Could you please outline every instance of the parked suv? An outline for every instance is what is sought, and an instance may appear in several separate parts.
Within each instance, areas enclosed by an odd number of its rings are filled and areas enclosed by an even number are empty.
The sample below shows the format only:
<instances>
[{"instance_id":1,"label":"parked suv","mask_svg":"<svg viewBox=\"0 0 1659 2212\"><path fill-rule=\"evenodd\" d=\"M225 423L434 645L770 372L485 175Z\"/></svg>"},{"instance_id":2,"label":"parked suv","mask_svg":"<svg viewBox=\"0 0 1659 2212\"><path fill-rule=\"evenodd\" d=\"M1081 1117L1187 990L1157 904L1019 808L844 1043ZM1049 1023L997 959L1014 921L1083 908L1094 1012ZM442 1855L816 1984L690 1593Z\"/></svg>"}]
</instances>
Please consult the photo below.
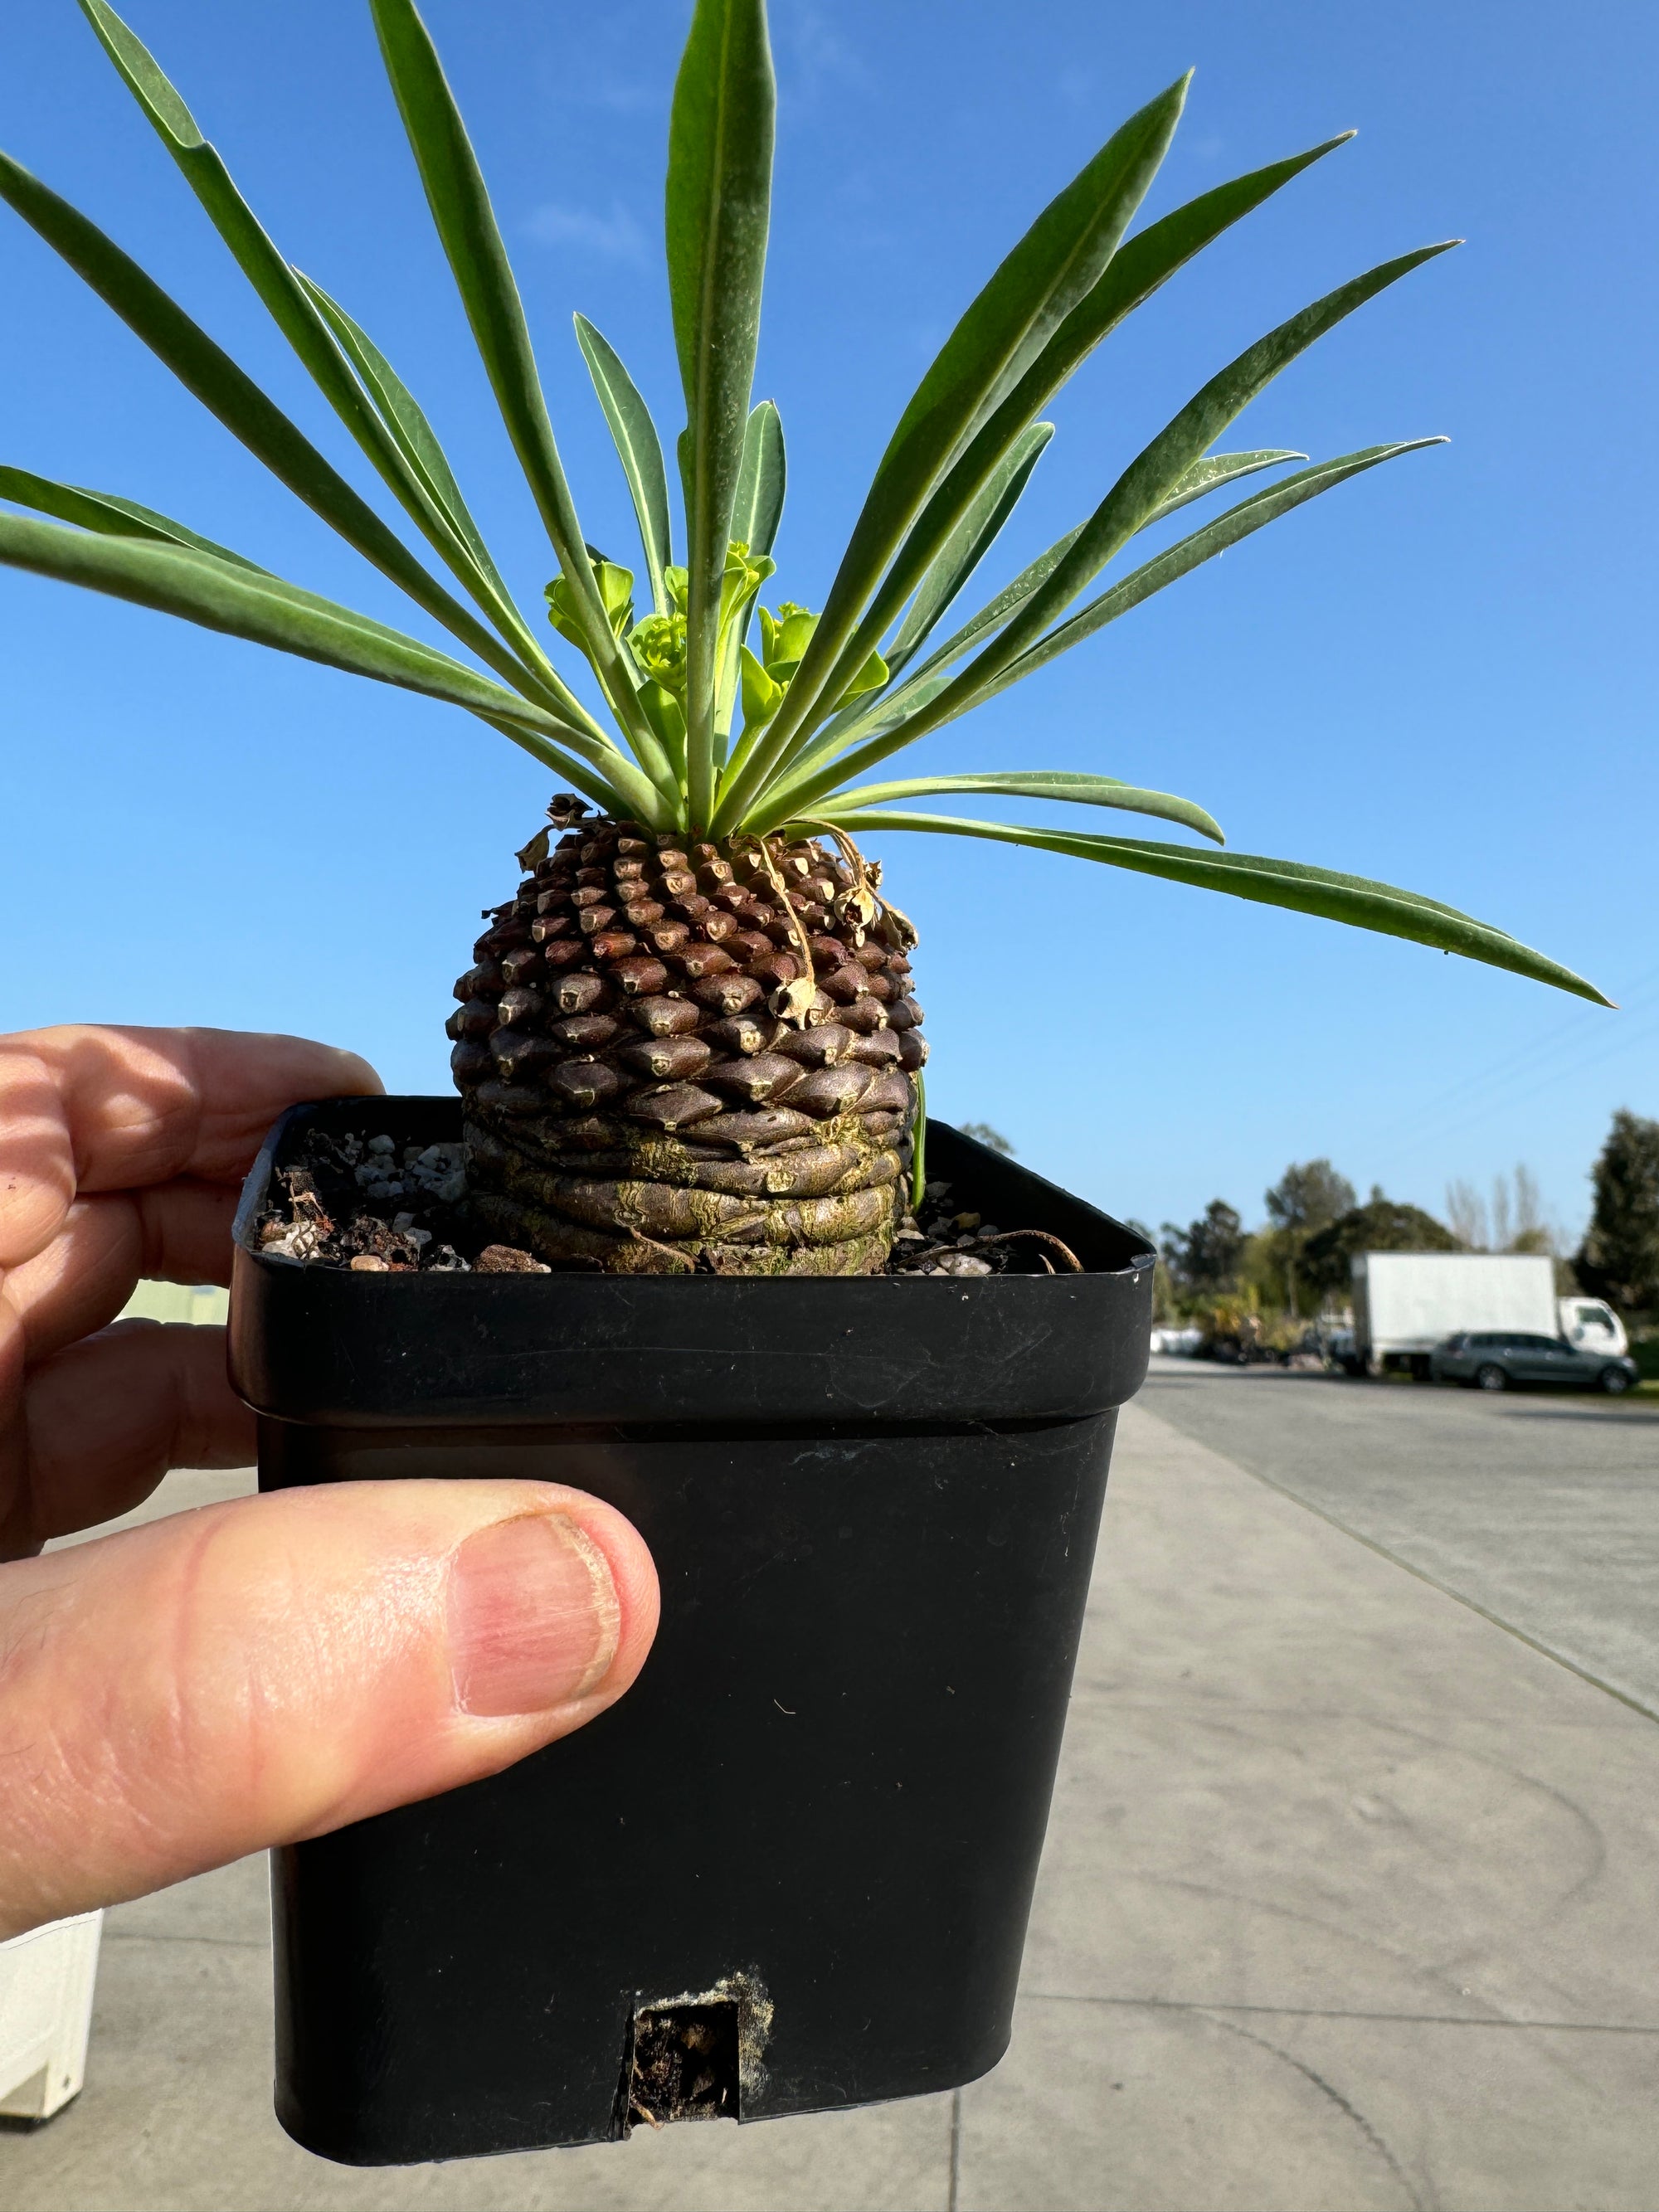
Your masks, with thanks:
<instances>
[{"instance_id":1,"label":"parked suv","mask_svg":"<svg viewBox=\"0 0 1659 2212\"><path fill-rule=\"evenodd\" d=\"M1429 1358L1431 1376L1495 1391L1508 1389L1513 1383L1551 1382L1583 1389L1597 1388L1610 1395L1620 1395L1638 1382L1639 1371L1630 1358L1579 1349L1559 1338L1513 1331L1460 1332L1435 1347Z\"/></svg>"}]
</instances>

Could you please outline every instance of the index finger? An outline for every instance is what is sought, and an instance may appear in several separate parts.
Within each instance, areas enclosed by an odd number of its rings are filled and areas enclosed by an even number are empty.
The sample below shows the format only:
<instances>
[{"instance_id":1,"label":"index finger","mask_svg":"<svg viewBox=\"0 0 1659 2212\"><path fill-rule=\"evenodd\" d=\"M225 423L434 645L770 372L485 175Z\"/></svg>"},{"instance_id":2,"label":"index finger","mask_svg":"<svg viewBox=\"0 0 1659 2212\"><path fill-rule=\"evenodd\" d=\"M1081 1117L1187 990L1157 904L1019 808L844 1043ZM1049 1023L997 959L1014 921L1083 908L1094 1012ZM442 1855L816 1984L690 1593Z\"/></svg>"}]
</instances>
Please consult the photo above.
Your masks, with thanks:
<instances>
[{"instance_id":1,"label":"index finger","mask_svg":"<svg viewBox=\"0 0 1659 2212\"><path fill-rule=\"evenodd\" d=\"M204 1029L152 1029L68 1025L0 1037L0 1267L14 1267L39 1252L58 1230L76 1193L151 1186L185 1175L206 1182L232 1182L244 1175L270 1124L288 1106L313 1098L379 1093L383 1088L372 1066L355 1054L297 1037Z\"/></svg>"}]
</instances>

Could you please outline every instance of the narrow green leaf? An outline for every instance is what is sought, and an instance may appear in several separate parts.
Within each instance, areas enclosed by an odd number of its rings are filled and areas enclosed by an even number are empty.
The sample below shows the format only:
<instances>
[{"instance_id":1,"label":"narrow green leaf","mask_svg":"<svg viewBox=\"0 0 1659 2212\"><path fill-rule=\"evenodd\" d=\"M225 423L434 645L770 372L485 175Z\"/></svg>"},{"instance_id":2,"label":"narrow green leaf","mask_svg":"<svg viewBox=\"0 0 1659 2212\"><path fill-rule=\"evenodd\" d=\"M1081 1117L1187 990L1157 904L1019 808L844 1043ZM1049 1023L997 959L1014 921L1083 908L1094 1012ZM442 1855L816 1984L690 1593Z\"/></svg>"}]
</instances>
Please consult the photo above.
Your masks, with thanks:
<instances>
[{"instance_id":1,"label":"narrow green leaf","mask_svg":"<svg viewBox=\"0 0 1659 2212\"><path fill-rule=\"evenodd\" d=\"M482 573L503 596L506 589L428 417L380 349L345 309L314 281L295 270L295 276L350 362L387 433L450 528L461 538Z\"/></svg>"},{"instance_id":2,"label":"narrow green leaf","mask_svg":"<svg viewBox=\"0 0 1659 2212\"><path fill-rule=\"evenodd\" d=\"M510 599L465 508L423 416L395 379L383 390L359 358L356 377L342 356L341 312L288 264L240 192L219 153L204 136L187 106L147 49L106 0L78 0L101 44L246 276L331 406L412 520L494 619L511 609ZM535 642L520 619L505 623L520 650ZM404 433L410 413L418 422L417 437ZM440 479L448 479L449 497L440 489Z\"/></svg>"},{"instance_id":3,"label":"narrow green leaf","mask_svg":"<svg viewBox=\"0 0 1659 2212\"><path fill-rule=\"evenodd\" d=\"M1438 437L1377 447L1311 467L1255 495L1154 557L1052 630L980 688L955 694L949 720L1009 688L1210 558L1216 556L1273 520L1352 477L1401 454L1445 442ZM831 782L865 771L939 725L927 712L951 684L947 667L922 674L884 702L885 712L870 724L843 731L833 757L815 749L768 794L756 817L769 823L780 807L810 807ZM1212 482L1165 504L1164 513L1216 486Z\"/></svg>"},{"instance_id":4,"label":"narrow green leaf","mask_svg":"<svg viewBox=\"0 0 1659 2212\"><path fill-rule=\"evenodd\" d=\"M1235 481L1273 466L1309 459L1306 454L1294 450L1275 449L1207 456L1194 463L1140 527L1149 527L1183 507Z\"/></svg>"},{"instance_id":5,"label":"narrow green leaf","mask_svg":"<svg viewBox=\"0 0 1659 2212\"><path fill-rule=\"evenodd\" d=\"M621 462L635 513L656 613L665 616L673 611L663 575L672 559L671 517L665 470L660 441L648 407L617 355L594 325L579 313L574 318L576 335Z\"/></svg>"},{"instance_id":6,"label":"narrow green leaf","mask_svg":"<svg viewBox=\"0 0 1659 2212\"><path fill-rule=\"evenodd\" d=\"M733 505L731 537L748 545L751 556L768 556L772 552L784 504L787 473L784 441L780 415L775 403L769 399L759 403L749 415Z\"/></svg>"},{"instance_id":7,"label":"narrow green leaf","mask_svg":"<svg viewBox=\"0 0 1659 2212\"><path fill-rule=\"evenodd\" d=\"M77 0L96 36L240 266L320 388L366 452L394 478L402 477L386 450L385 432L298 279L237 188L216 149L206 139L185 101L148 50L106 0Z\"/></svg>"},{"instance_id":8,"label":"narrow green leaf","mask_svg":"<svg viewBox=\"0 0 1659 2212\"><path fill-rule=\"evenodd\" d=\"M786 450L781 417L774 401L762 401L751 410L747 422L731 526L732 540L748 544L750 557L770 556L780 524L787 488ZM741 648L748 636L758 603L758 593L744 606L735 635L735 643Z\"/></svg>"},{"instance_id":9,"label":"narrow green leaf","mask_svg":"<svg viewBox=\"0 0 1659 2212\"><path fill-rule=\"evenodd\" d=\"M1066 532L1036 558L963 625L943 642L907 679L907 685L915 685L956 664L977 641L998 629L1044 583L1085 527L1080 524ZM895 692L885 703L896 704L900 695Z\"/></svg>"},{"instance_id":10,"label":"narrow green leaf","mask_svg":"<svg viewBox=\"0 0 1659 2212\"><path fill-rule=\"evenodd\" d=\"M946 721L985 694L989 684L1013 663L1154 513L1222 431L1291 361L1368 299L1456 241L1448 241L1397 258L1338 288L1267 334L1207 383L1126 470L1048 575L969 666L905 726L905 744ZM854 755L853 764L860 769L869 763Z\"/></svg>"},{"instance_id":11,"label":"narrow green leaf","mask_svg":"<svg viewBox=\"0 0 1659 2212\"><path fill-rule=\"evenodd\" d=\"M671 118L665 222L672 316L688 417L682 452L688 528L687 685L686 689L688 799L693 827L704 828L712 815L722 580L748 421L769 227L775 95L763 0L698 0L676 82Z\"/></svg>"},{"instance_id":12,"label":"narrow green leaf","mask_svg":"<svg viewBox=\"0 0 1659 2212\"><path fill-rule=\"evenodd\" d=\"M506 428L578 608L588 653L617 712L635 732L649 732L637 702L635 684L599 600L573 500L556 447L519 294L477 158L426 27L411 0L369 0L381 53L434 220Z\"/></svg>"},{"instance_id":13,"label":"narrow green leaf","mask_svg":"<svg viewBox=\"0 0 1659 2212\"><path fill-rule=\"evenodd\" d=\"M814 641L767 738L722 800L719 827L740 820L750 796L765 783L823 694L835 699L917 582L989 469L975 477L867 639L852 644L860 611L959 446L1005 383L1086 298L1117 248L1162 160L1180 116L1188 79L1184 77L1133 115L1041 215L961 318L908 404L886 449L836 576Z\"/></svg>"},{"instance_id":14,"label":"narrow green leaf","mask_svg":"<svg viewBox=\"0 0 1659 2212\"><path fill-rule=\"evenodd\" d=\"M1256 855L1222 854L1142 841L1018 827L957 817L822 809L823 817L853 834L875 834L895 830L976 837L1078 857L1322 917L1414 941L1516 973L1600 1004L1611 1004L1594 985L1507 934L1439 902L1373 880Z\"/></svg>"},{"instance_id":15,"label":"narrow green leaf","mask_svg":"<svg viewBox=\"0 0 1659 2212\"><path fill-rule=\"evenodd\" d=\"M891 673L897 675L915 654L962 589L1001 530L1022 495L1038 459L1053 436L1053 424L1040 422L1029 426L992 474L923 577L907 613L884 655Z\"/></svg>"},{"instance_id":16,"label":"narrow green leaf","mask_svg":"<svg viewBox=\"0 0 1659 2212\"><path fill-rule=\"evenodd\" d=\"M944 690L949 671L975 643L1000 627L1045 580L1082 530L1080 524L1036 558L906 678L863 704L842 711L824 724L811 744L799 752L776 785L776 796L782 800L829 761L846 755L854 744L888 735ZM1173 494L1149 515L1144 528L1231 481L1305 454L1277 450L1207 457L1188 471Z\"/></svg>"},{"instance_id":17,"label":"narrow green leaf","mask_svg":"<svg viewBox=\"0 0 1659 2212\"><path fill-rule=\"evenodd\" d=\"M1006 668L979 696L988 697L1007 688L1091 635L1162 588L1282 516L1346 480L1401 455L1446 443L1443 437L1431 437L1376 447L1308 468L1240 503L1208 525L1157 556L1042 637Z\"/></svg>"},{"instance_id":18,"label":"narrow green leaf","mask_svg":"<svg viewBox=\"0 0 1659 2212\"><path fill-rule=\"evenodd\" d=\"M295 275L353 366L400 453L444 526L471 556L472 589L520 654L536 672L543 692L553 700L564 717L594 732L600 727L558 674L511 596L468 507L428 416L379 348L351 316L319 285L296 270Z\"/></svg>"},{"instance_id":19,"label":"narrow green leaf","mask_svg":"<svg viewBox=\"0 0 1659 2212\"><path fill-rule=\"evenodd\" d=\"M1081 531L1080 524L1047 549L900 683L836 716L787 764L765 792L764 816L769 819L830 762L846 756L854 744L866 743L899 727L945 689L951 669L976 642L999 628L1044 581ZM823 790L820 781L811 787Z\"/></svg>"},{"instance_id":20,"label":"narrow green leaf","mask_svg":"<svg viewBox=\"0 0 1659 2212\"><path fill-rule=\"evenodd\" d=\"M58 483L14 467L0 466L0 497L101 534L151 539L192 548L259 575L270 573L246 558L155 511L120 497Z\"/></svg>"},{"instance_id":21,"label":"narrow green leaf","mask_svg":"<svg viewBox=\"0 0 1659 2212\"><path fill-rule=\"evenodd\" d=\"M520 662L487 628L439 583L299 429L207 334L113 240L10 157L0 153L0 196L84 279L201 403L270 470L353 547L517 688L533 680Z\"/></svg>"},{"instance_id":22,"label":"narrow green leaf","mask_svg":"<svg viewBox=\"0 0 1659 2212\"><path fill-rule=\"evenodd\" d=\"M258 644L459 706L536 740L538 755L565 771L576 754L600 769L608 785L629 802L662 806L641 773L612 745L564 724L532 703L417 640L276 577L229 563L214 555L151 539L108 536L0 514L0 562L117 597Z\"/></svg>"},{"instance_id":23,"label":"narrow green leaf","mask_svg":"<svg viewBox=\"0 0 1659 2212\"><path fill-rule=\"evenodd\" d=\"M1169 794L1133 787L1114 778L1062 771L944 775L839 790L824 799L821 809L827 817L904 799L971 792L1097 805L1132 811L1181 823L1223 845L1226 840L1212 816L1195 803Z\"/></svg>"},{"instance_id":24,"label":"narrow green leaf","mask_svg":"<svg viewBox=\"0 0 1659 2212\"><path fill-rule=\"evenodd\" d=\"M827 690L883 632L1000 457L1101 342L1182 265L1290 180L1354 135L1348 131L1293 157L1267 166L1200 195L1123 243L1091 289L1066 318L1018 381L980 427L915 522L825 684Z\"/></svg>"}]
</instances>

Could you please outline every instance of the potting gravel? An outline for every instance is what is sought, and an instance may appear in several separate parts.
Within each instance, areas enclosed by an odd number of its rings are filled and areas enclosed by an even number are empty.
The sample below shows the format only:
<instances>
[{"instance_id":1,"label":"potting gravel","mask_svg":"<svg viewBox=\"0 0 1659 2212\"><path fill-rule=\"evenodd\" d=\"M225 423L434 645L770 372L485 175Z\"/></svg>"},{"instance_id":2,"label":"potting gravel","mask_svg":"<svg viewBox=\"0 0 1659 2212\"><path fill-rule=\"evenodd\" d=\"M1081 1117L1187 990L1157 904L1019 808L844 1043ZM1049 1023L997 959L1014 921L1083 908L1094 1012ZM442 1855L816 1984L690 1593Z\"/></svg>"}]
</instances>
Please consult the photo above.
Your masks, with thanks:
<instances>
[{"instance_id":1,"label":"potting gravel","mask_svg":"<svg viewBox=\"0 0 1659 2212\"><path fill-rule=\"evenodd\" d=\"M276 1171L286 1200L261 1216L257 1231L259 1250L316 1265L358 1272L553 1272L547 1265L517 1248L489 1243L468 1214L465 1146L462 1142L399 1146L386 1133L332 1136L314 1130L307 1133L298 1164ZM1001 1230L974 1211L956 1209L948 1182L928 1181L921 1204L897 1231L888 1273L927 1276L988 1276L1035 1258L1038 1272L1074 1272L1079 1265L1066 1246L1040 1231Z\"/></svg>"}]
</instances>

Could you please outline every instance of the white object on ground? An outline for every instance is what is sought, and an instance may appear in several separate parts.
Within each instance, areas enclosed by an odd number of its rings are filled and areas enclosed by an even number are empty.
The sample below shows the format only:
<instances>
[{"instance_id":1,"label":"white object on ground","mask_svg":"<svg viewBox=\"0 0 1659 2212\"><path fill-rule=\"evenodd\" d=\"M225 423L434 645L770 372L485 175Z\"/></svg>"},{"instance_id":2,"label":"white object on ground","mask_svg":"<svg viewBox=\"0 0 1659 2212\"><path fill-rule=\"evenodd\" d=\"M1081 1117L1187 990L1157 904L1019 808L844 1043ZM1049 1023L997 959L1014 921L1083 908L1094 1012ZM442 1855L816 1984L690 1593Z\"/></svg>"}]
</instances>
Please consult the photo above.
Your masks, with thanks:
<instances>
[{"instance_id":1,"label":"white object on ground","mask_svg":"<svg viewBox=\"0 0 1659 2212\"><path fill-rule=\"evenodd\" d=\"M0 2116L37 2120L49 2118L79 2092L83 2081L103 1914L97 1911L46 1925L0 1944Z\"/></svg>"},{"instance_id":2,"label":"white object on ground","mask_svg":"<svg viewBox=\"0 0 1659 2212\"><path fill-rule=\"evenodd\" d=\"M1153 1327L1151 1336L1151 1348L1153 1352L1168 1355L1189 1356L1195 1353L1203 1339L1203 1331L1195 1326L1186 1326L1165 1324Z\"/></svg>"}]
</instances>

